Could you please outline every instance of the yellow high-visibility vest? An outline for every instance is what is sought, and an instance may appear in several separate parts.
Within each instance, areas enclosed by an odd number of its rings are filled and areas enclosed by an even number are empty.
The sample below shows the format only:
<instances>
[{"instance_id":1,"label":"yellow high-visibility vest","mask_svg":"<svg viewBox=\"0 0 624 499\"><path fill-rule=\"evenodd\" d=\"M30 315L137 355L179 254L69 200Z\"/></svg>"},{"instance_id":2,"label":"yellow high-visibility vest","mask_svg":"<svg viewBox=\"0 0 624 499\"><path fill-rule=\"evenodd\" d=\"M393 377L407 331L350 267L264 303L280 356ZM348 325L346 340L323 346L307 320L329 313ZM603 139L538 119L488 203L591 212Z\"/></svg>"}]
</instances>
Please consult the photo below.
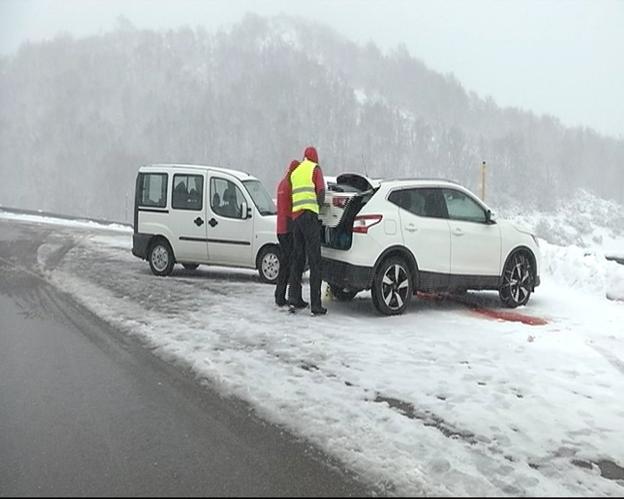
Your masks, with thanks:
<instances>
[{"instance_id":1,"label":"yellow high-visibility vest","mask_svg":"<svg viewBox=\"0 0 624 499\"><path fill-rule=\"evenodd\" d=\"M292 189L292 212L308 210L318 214L319 210L315 186L313 180L313 172L317 164L307 159L305 159L291 174L290 178Z\"/></svg>"}]
</instances>

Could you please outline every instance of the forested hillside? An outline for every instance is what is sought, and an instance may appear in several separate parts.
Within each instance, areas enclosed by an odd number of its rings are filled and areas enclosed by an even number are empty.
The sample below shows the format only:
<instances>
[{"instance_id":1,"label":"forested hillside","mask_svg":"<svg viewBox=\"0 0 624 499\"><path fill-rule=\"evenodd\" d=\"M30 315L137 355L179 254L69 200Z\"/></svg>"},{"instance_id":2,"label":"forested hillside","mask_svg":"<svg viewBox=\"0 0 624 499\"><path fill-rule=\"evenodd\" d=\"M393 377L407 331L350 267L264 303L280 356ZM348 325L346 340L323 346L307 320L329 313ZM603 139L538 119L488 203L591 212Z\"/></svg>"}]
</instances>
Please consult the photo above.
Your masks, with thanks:
<instances>
[{"instance_id":1,"label":"forested hillside","mask_svg":"<svg viewBox=\"0 0 624 499\"><path fill-rule=\"evenodd\" d=\"M402 48L384 54L373 45L358 46L323 26L288 18L267 19L249 15L230 31L215 33L189 28L160 32L137 29L122 19L115 31L82 39L60 36L49 42L23 45L16 55L0 60L0 204L5 205L130 221L135 174L140 164L163 162L212 164L246 170L262 179L271 192L291 159L298 158L309 143L317 146L324 171L330 175L345 171L363 171L374 176L439 176L455 179L478 191L479 166L484 159L489 165L488 200L502 206L518 200L544 210L582 186L603 197L624 201L624 141L602 136L587 128L566 128L555 118L498 106L491 100L466 91L454 77L433 72Z\"/></svg>"}]
</instances>

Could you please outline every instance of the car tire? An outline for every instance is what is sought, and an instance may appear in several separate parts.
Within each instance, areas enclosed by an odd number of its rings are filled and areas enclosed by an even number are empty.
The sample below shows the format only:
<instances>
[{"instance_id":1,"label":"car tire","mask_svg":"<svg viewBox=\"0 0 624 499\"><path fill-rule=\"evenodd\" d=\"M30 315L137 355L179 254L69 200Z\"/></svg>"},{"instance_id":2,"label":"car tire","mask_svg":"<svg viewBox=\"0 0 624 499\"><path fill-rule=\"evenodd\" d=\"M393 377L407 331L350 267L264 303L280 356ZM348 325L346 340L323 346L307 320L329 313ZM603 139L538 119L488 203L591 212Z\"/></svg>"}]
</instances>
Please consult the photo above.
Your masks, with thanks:
<instances>
[{"instance_id":1,"label":"car tire","mask_svg":"<svg viewBox=\"0 0 624 499\"><path fill-rule=\"evenodd\" d=\"M181 265L183 265L184 269L192 271L197 269L199 266L199 264L193 263L185 263Z\"/></svg>"},{"instance_id":2,"label":"car tire","mask_svg":"<svg viewBox=\"0 0 624 499\"><path fill-rule=\"evenodd\" d=\"M359 291L357 290L352 290L333 284L329 284L331 291L332 295L339 301L344 302L352 301Z\"/></svg>"},{"instance_id":3,"label":"car tire","mask_svg":"<svg viewBox=\"0 0 624 499\"><path fill-rule=\"evenodd\" d=\"M151 270L156 276L166 276L170 275L175 264L175 258L170 245L165 239L159 238L154 241L150 246L148 253L148 259Z\"/></svg>"},{"instance_id":4,"label":"car tire","mask_svg":"<svg viewBox=\"0 0 624 499\"><path fill-rule=\"evenodd\" d=\"M534 278L531 260L525 252L519 251L510 256L507 261L503 270L502 283L499 289L499 296L501 301L506 307L513 308L524 305L528 302L532 291Z\"/></svg>"},{"instance_id":5,"label":"car tire","mask_svg":"<svg viewBox=\"0 0 624 499\"><path fill-rule=\"evenodd\" d=\"M257 268L260 279L263 283L272 284L276 284L279 273L280 265L280 258L279 247L275 245L270 245L262 249L257 258Z\"/></svg>"},{"instance_id":6,"label":"car tire","mask_svg":"<svg viewBox=\"0 0 624 499\"><path fill-rule=\"evenodd\" d=\"M405 311L411 299L413 292L413 284L414 280L409 267L405 261L399 257L393 257L384 261L379 267L374 277L371 292L374 306L382 315L400 315Z\"/></svg>"}]
</instances>

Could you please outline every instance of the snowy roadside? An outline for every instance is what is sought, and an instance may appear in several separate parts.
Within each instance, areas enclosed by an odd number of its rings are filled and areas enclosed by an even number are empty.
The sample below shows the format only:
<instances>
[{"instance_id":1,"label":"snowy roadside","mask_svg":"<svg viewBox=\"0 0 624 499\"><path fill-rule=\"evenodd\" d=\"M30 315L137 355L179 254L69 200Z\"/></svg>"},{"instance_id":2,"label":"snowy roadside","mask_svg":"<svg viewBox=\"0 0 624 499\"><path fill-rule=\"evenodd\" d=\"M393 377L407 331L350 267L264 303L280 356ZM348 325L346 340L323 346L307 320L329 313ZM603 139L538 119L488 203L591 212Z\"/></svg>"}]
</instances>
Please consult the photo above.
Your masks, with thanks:
<instances>
[{"instance_id":1,"label":"snowy roadside","mask_svg":"<svg viewBox=\"0 0 624 499\"><path fill-rule=\"evenodd\" d=\"M0 205L0 218L7 220L13 220L17 221L76 228L100 230L107 230L128 233L133 233L132 227L116 223L111 223L105 224L87 220L74 220L58 218L44 214L26 214L13 211L8 211Z\"/></svg>"},{"instance_id":2,"label":"snowy roadside","mask_svg":"<svg viewBox=\"0 0 624 499\"><path fill-rule=\"evenodd\" d=\"M548 274L524 312L546 318L550 324L538 327L484 319L456 302L415 300L405 316L389 318L375 316L366 293L349 304L329 302L330 315L319 319L300 314L293 316L272 306L272 289L257 282L253 272L201 267L195 274L181 270L165 280L152 277L146 264L131 256L129 234L112 235L104 233L84 240L67 254L59 267L48 272L49 279L113 325L146 341L160 357L190 367L199 379L231 395L249 401L264 419L283 425L332 454L371 483L399 495L622 495L624 482L604 478L597 463L624 466L623 411L620 394L624 391L624 305L604 299L599 293L559 283ZM497 294L480 293L485 303L498 308ZM51 249L43 245L39 255L43 269Z\"/></svg>"}]
</instances>

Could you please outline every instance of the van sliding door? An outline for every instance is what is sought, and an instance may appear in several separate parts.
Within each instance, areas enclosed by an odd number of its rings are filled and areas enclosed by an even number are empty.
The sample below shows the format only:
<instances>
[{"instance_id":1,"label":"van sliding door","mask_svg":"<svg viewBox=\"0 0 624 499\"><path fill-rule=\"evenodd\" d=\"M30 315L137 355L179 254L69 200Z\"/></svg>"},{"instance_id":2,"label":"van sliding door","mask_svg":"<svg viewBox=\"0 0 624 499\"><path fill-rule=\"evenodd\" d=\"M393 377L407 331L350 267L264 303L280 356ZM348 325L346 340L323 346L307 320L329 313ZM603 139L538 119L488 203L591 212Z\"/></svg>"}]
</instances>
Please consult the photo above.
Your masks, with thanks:
<instances>
[{"instance_id":1,"label":"van sliding door","mask_svg":"<svg viewBox=\"0 0 624 499\"><path fill-rule=\"evenodd\" d=\"M207 223L206 210L206 175L202 173L181 171L174 174L172 180L170 221L170 226L174 234L173 247L177 262L192 263L204 263L208 261L208 246L206 232Z\"/></svg>"}]
</instances>

